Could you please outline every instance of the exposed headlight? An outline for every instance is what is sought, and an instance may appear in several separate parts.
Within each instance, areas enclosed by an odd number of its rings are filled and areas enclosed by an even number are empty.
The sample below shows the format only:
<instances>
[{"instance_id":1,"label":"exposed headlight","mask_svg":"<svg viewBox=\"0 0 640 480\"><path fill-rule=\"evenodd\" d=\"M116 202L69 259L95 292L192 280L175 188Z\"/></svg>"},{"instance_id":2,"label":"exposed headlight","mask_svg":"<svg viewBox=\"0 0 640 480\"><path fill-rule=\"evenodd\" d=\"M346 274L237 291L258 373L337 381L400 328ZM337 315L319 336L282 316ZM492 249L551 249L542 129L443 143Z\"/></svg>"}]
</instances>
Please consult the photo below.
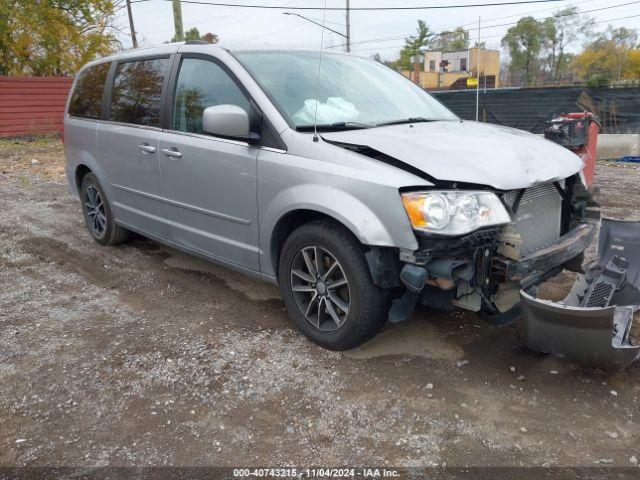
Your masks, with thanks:
<instances>
[{"instance_id":1,"label":"exposed headlight","mask_svg":"<svg viewBox=\"0 0 640 480\"><path fill-rule=\"evenodd\" d=\"M483 227L510 223L511 219L506 209L500 200L494 193L477 191L430 191L428 192L413 192L402 194L403 204L414 229L444 235L459 235L468 233Z\"/></svg>"}]
</instances>

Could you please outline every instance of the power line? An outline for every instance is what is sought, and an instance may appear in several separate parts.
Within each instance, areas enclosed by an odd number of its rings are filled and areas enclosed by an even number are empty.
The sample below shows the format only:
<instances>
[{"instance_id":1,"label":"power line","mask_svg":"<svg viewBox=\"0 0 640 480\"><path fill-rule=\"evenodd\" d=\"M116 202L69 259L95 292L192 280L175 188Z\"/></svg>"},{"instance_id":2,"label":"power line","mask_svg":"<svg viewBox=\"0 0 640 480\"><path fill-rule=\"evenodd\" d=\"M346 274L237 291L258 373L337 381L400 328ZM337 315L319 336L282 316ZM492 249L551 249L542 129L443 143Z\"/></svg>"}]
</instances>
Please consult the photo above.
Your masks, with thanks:
<instances>
[{"instance_id":1,"label":"power line","mask_svg":"<svg viewBox=\"0 0 640 480\"><path fill-rule=\"evenodd\" d=\"M541 21L549 19L566 17L568 16L572 16L606 10L640 3L640 1L632 1L625 3L604 7L581 11L574 13L570 13L554 15L534 20ZM497 24L483 27L483 29L489 28L493 28L498 27L515 25L519 22L508 22L510 23ZM471 28L473 29L468 30L475 30L475 28Z\"/></svg>"},{"instance_id":2,"label":"power line","mask_svg":"<svg viewBox=\"0 0 640 480\"><path fill-rule=\"evenodd\" d=\"M550 8L541 9L500 17L488 18L487 21L493 21L520 16L520 17L553 9L557 7L548 7ZM377 41L387 41L406 38L406 33L401 35L396 35L389 37L379 37L358 42L352 43L352 45L357 45L365 43L374 43ZM582 0L580 1L565 5L566 8L582 4L601 0ZM470 23L464 24L453 27L449 27L445 30L448 34L449 30L453 28L475 25L475 21ZM343 45L337 45L328 48L335 48ZM476 29L474 28L470 28L469 32ZM580 12L577 14L584 13L586 12ZM489 26L485 28L492 28Z\"/></svg>"},{"instance_id":3,"label":"power line","mask_svg":"<svg viewBox=\"0 0 640 480\"><path fill-rule=\"evenodd\" d=\"M497 6L499 6L561 2L566 0L521 0L517 1L500 2L454 5L420 6L371 7L353 7L349 9L352 11L396 11L419 10L467 8ZM293 7L278 5L240 4L217 2L209 2L201 0L182 0L182 3L240 8L267 9L306 10L320 11L324 10L331 11L345 11L347 7L328 7L325 9L322 7ZM152 0L132 0L133 4ZM165 1L173 1L171 0L162 0Z\"/></svg>"},{"instance_id":4,"label":"power line","mask_svg":"<svg viewBox=\"0 0 640 480\"><path fill-rule=\"evenodd\" d=\"M325 23L330 24L332 24L344 27L347 25L343 22L339 22L326 20ZM313 17L309 17L309 18L318 22L322 22L322 19L318 19ZM594 1L592 0L587 0L590 1Z\"/></svg>"},{"instance_id":5,"label":"power line","mask_svg":"<svg viewBox=\"0 0 640 480\"><path fill-rule=\"evenodd\" d=\"M614 21L622 20L632 18L640 17L640 14L636 15L634 15L622 17L611 19L594 22L593 23L595 24L606 23Z\"/></svg>"},{"instance_id":6,"label":"power line","mask_svg":"<svg viewBox=\"0 0 640 480\"><path fill-rule=\"evenodd\" d=\"M296 16L309 22L321 27L322 28L332 32L343 37L347 39L347 45L349 45L349 36L348 32L345 34L338 31L330 28L325 25L324 24L324 23L317 22L311 19L299 14L290 12L284 12L283 14L285 15Z\"/></svg>"},{"instance_id":7,"label":"power line","mask_svg":"<svg viewBox=\"0 0 640 480\"><path fill-rule=\"evenodd\" d=\"M93 23L95 24L107 18L114 16L118 11L123 9L126 5L124 4L125 0L119 0L113 4L112 7L112 11L105 13L94 19L93 18Z\"/></svg>"},{"instance_id":8,"label":"power line","mask_svg":"<svg viewBox=\"0 0 640 480\"><path fill-rule=\"evenodd\" d=\"M549 7L542 9L535 10L522 13L520 13L499 17L487 18L486 21L488 22L510 18L537 13L550 10L557 8L556 6L552 6L554 7ZM582 0L580 1L571 3L564 6L564 8L568 8L574 6L595 1L601 1L599 0ZM475 22L471 22L466 24L460 26L470 26L475 25Z\"/></svg>"},{"instance_id":9,"label":"power line","mask_svg":"<svg viewBox=\"0 0 640 480\"><path fill-rule=\"evenodd\" d=\"M593 22L593 24L597 24L606 23L627 19L640 17L640 13L636 15L633 15L615 18L598 21ZM402 45L395 45L393 46L381 47L363 48L357 50L359 51L371 51L382 50L395 49L402 48ZM483 41L485 39L498 38L504 36L501 34L496 35L486 36L482 37ZM448 33L447 31L442 33ZM435 34L440 35L441 33Z\"/></svg>"},{"instance_id":10,"label":"power line","mask_svg":"<svg viewBox=\"0 0 640 480\"><path fill-rule=\"evenodd\" d=\"M535 19L537 21L541 21L549 19L570 16L580 15L593 12L606 10L640 3L640 0L633 1L620 4L592 9L569 14L552 15L552 16ZM381 37L354 42L352 42L352 46L361 45L367 43L375 43L403 39L407 37L407 35L399 35L387 37ZM506 23L483 26L483 30L500 27L516 25L519 22L510 22ZM444 30L432 36L438 36L449 33L453 33L451 29ZM477 30L477 27L463 30L467 33ZM345 44L339 44L330 48L337 48L343 46ZM526 12L523 16L527 16Z\"/></svg>"}]
</instances>

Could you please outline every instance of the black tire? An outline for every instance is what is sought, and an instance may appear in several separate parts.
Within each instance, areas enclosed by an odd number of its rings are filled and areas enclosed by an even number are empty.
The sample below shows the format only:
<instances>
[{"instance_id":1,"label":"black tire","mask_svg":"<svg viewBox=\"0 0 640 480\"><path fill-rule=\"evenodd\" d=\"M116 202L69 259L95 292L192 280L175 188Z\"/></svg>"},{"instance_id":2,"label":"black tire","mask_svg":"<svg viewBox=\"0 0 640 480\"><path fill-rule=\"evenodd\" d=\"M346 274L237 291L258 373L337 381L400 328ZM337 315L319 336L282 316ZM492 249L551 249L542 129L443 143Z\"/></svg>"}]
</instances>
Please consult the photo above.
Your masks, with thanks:
<instances>
[{"instance_id":1,"label":"black tire","mask_svg":"<svg viewBox=\"0 0 640 480\"><path fill-rule=\"evenodd\" d=\"M294 231L285 241L279 261L279 280L286 307L299 329L310 339L317 344L331 350L345 350L358 346L375 335L386 321L389 309L389 297L388 292L377 287L372 282L365 258L362 245L345 229L335 222L321 220L305 224ZM322 279L321 273L331 270L332 260L337 260L339 266L331 271L333 276L338 268L342 274L331 286L328 278L323 295L316 290L325 282L318 280L316 284L310 284L308 280L301 280L302 284L293 286L299 280L300 268L296 268L303 252L315 247L319 253L313 258L320 259L322 266L318 267L318 261L313 262L320 273L315 278ZM317 309L317 326L304 313L300 295L310 295L304 298L324 298L324 304L321 300ZM344 289L348 292L348 313L339 309L339 304L332 302L336 291L342 296L342 305L346 305ZM300 289L312 285L313 291L302 293L298 290L294 294L294 288ZM332 290L341 282L340 278L346 279L347 283L342 289ZM335 321L335 312L342 316L341 323ZM292 269L299 273L292 275ZM326 324L335 329L327 329ZM309 268L304 273L308 276ZM310 317L315 318L315 311ZM305 263L308 257L304 257Z\"/></svg>"},{"instance_id":2,"label":"black tire","mask_svg":"<svg viewBox=\"0 0 640 480\"><path fill-rule=\"evenodd\" d=\"M80 194L83 215L87 229L95 241L103 245L115 245L123 243L129 238L130 231L120 226L115 223L111 208L107 198L96 176L92 173L88 173L83 177ZM90 205L98 203L96 208L91 208ZM99 221L96 221L96 215L100 216ZM94 192L98 194L96 198Z\"/></svg>"}]
</instances>

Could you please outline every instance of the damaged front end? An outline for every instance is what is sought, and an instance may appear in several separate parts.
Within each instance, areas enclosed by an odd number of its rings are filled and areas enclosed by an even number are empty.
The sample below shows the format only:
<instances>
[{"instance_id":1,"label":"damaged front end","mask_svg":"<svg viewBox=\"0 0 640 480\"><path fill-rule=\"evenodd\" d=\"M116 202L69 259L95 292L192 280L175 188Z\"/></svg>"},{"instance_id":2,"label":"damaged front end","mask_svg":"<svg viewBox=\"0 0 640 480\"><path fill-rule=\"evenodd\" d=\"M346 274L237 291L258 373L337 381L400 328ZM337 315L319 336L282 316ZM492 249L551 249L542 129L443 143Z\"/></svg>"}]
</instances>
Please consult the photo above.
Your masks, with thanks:
<instances>
[{"instance_id":1,"label":"damaged front end","mask_svg":"<svg viewBox=\"0 0 640 480\"><path fill-rule=\"evenodd\" d=\"M527 345L532 351L554 353L584 366L612 370L626 367L640 357L640 346L634 344L632 333L633 318L640 309L640 222L603 220L600 229L597 260L583 270L584 252L592 242L600 220L599 208L576 176L557 183L534 187L522 191L502 193L502 198L514 221L505 226L483 229L455 238L418 234L420 248L413 252L401 252L400 258L403 263L399 275L406 292L393 303L390 315L392 323L406 319L418 304L446 310L458 307L477 312L493 325L507 325L523 317ZM580 274L571 291L562 302L554 302L537 298L537 286L566 269Z\"/></svg>"},{"instance_id":2,"label":"damaged front end","mask_svg":"<svg viewBox=\"0 0 640 480\"><path fill-rule=\"evenodd\" d=\"M390 321L398 321L408 318L416 304L443 309L458 307L481 313L491 324L506 325L520 318L520 290L532 288L563 269L580 271L584 251L593 239L600 211L580 181L579 175L561 181L513 191L497 192L513 220L509 224L477 230L469 234L456 237L445 237L416 231L420 248L413 252L400 252L400 260L404 262L400 275L407 292L392 305Z\"/></svg>"},{"instance_id":3,"label":"damaged front end","mask_svg":"<svg viewBox=\"0 0 640 480\"><path fill-rule=\"evenodd\" d=\"M634 345L631 336L634 316L640 309L640 222L628 222L603 219L599 235L597 259L588 266L585 274L578 277L569 294L560 303L536 298L536 287L521 290L523 320L524 320L527 346L534 351L559 354L580 365L611 370L625 368L640 357L640 345Z\"/></svg>"}]
</instances>

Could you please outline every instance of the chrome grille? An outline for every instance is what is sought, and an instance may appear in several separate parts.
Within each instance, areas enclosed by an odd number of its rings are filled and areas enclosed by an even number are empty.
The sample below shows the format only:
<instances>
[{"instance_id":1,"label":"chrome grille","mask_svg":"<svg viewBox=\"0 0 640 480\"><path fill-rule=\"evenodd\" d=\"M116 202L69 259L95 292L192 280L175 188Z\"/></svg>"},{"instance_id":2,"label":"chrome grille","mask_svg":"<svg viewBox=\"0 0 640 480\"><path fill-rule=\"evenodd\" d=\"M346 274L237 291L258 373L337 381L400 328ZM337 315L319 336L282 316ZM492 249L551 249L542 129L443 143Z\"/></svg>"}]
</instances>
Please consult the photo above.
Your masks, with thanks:
<instances>
[{"instance_id":1,"label":"chrome grille","mask_svg":"<svg viewBox=\"0 0 640 480\"><path fill-rule=\"evenodd\" d=\"M516 214L515 228L524 240L521 249L521 255L525 255L558 240L560 236L561 222L562 198L553 184L546 184L526 189L518 207ZM506 193L504 197L505 202L512 207L519 191L515 190Z\"/></svg>"}]
</instances>

